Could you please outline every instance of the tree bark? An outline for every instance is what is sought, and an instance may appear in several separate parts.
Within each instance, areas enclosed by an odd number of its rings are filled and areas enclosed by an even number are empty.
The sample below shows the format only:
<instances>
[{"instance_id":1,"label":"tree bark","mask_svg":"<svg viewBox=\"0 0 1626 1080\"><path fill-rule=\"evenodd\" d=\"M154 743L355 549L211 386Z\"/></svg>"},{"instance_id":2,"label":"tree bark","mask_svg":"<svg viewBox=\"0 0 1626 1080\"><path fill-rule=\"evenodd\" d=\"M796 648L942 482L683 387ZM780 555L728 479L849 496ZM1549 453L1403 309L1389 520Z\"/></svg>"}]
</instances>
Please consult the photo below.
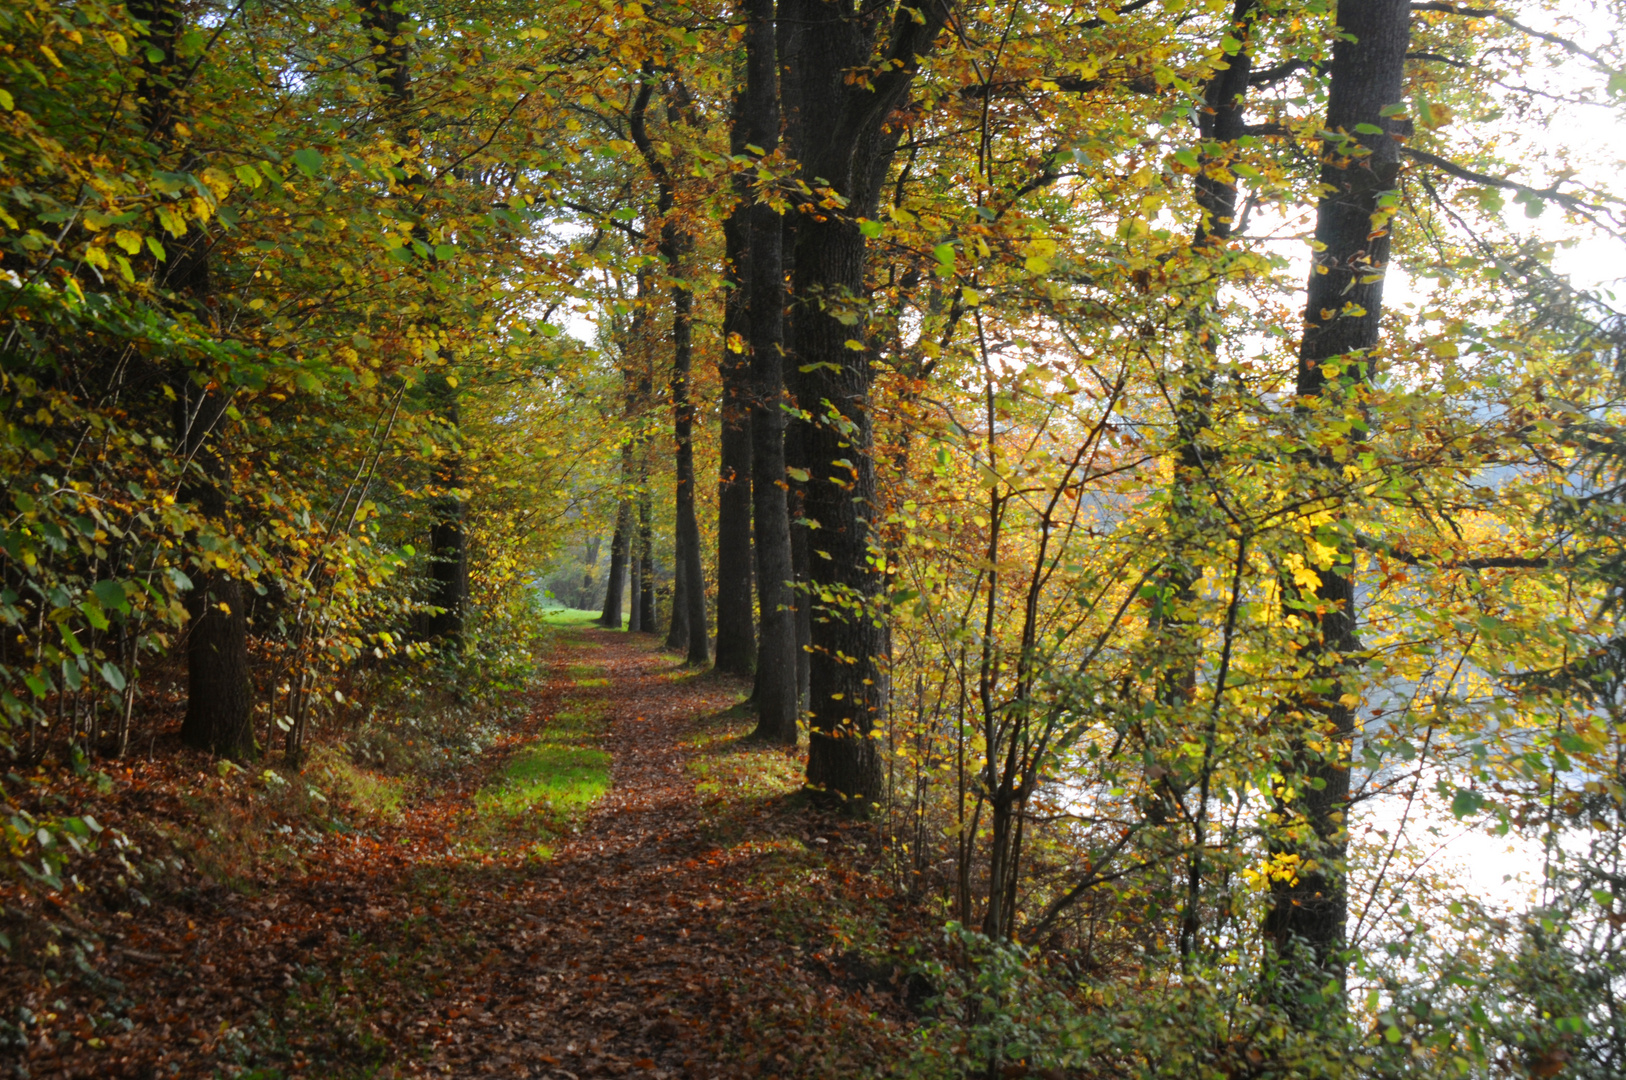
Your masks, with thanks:
<instances>
[{"instance_id":1,"label":"tree bark","mask_svg":"<svg viewBox=\"0 0 1626 1080\"><path fill-rule=\"evenodd\" d=\"M629 615L627 629L628 633L638 633L643 631L642 574L643 561L637 553L636 537L634 539L634 552L629 559Z\"/></svg>"},{"instance_id":2,"label":"tree bark","mask_svg":"<svg viewBox=\"0 0 1626 1080\"><path fill-rule=\"evenodd\" d=\"M686 651L689 635L688 618L689 612L687 578L688 562L684 534L679 529L674 536L674 557L671 608L669 614L667 635L663 644L666 649L677 651Z\"/></svg>"},{"instance_id":3,"label":"tree bark","mask_svg":"<svg viewBox=\"0 0 1626 1080\"><path fill-rule=\"evenodd\" d=\"M430 590L429 603L435 609L426 621L426 637L458 649L462 644L468 588L468 569L465 533L465 507L460 493L462 457L455 449L448 453L436 469L436 484L439 490L433 502L429 555ZM438 393L440 418L448 439L456 445L460 420L457 391L443 380Z\"/></svg>"},{"instance_id":4,"label":"tree bark","mask_svg":"<svg viewBox=\"0 0 1626 1080\"><path fill-rule=\"evenodd\" d=\"M751 369L744 342L750 335L748 310L750 185L742 172L734 180L735 206L724 224L724 272L727 285L724 301L722 348L718 363L722 392L719 438L720 459L717 520L716 671L737 675L751 675L756 661L756 638L753 625L752 584L752 456ZM741 155L750 141L746 114L749 94L736 93L730 151Z\"/></svg>"},{"instance_id":5,"label":"tree bark","mask_svg":"<svg viewBox=\"0 0 1626 1080\"><path fill-rule=\"evenodd\" d=\"M754 738L784 745L797 743L799 710L790 533L786 494L785 441L783 224L780 215L766 202L746 205L749 251L748 304L752 415L751 419L753 479L752 498L756 538L759 638L756 690L758 717ZM747 0L746 87L741 110L744 143L755 146L767 157L777 150L780 124L776 85L777 65L773 0Z\"/></svg>"},{"instance_id":6,"label":"tree bark","mask_svg":"<svg viewBox=\"0 0 1626 1080\"><path fill-rule=\"evenodd\" d=\"M686 648L686 663L698 667L709 663L709 642L701 548L695 505L696 482L693 455L693 405L688 394L692 363L692 294L680 275L682 261L692 245L692 238L682 229L675 213L676 193L675 178L657 151L646 130L646 113L655 85L653 68L646 65L644 81L629 117L629 131L656 183L660 228L657 249L672 280L669 288L673 314L671 334L673 357L669 388L672 400L675 449L675 555L674 594L671 627L666 643L669 648ZM670 93L666 118L673 124L680 118L680 101L686 96L680 84Z\"/></svg>"},{"instance_id":7,"label":"tree bark","mask_svg":"<svg viewBox=\"0 0 1626 1080\"><path fill-rule=\"evenodd\" d=\"M252 695L247 648L247 604L242 583L223 570L199 567L185 604L189 617L186 640L188 697L181 738L189 745L230 758L248 758L255 753L252 723ZM178 497L196 506L211 528L228 531L230 472L217 432L229 402L184 374L178 379L174 422L183 475ZM176 145L176 80L184 76L175 51L181 32L181 12L173 0L142 0L129 6L130 14L147 25L138 47L140 116L153 143L185 160L190 152ZM200 320L211 324L208 237L198 230L173 246L160 280L177 304L192 306Z\"/></svg>"},{"instance_id":8,"label":"tree bark","mask_svg":"<svg viewBox=\"0 0 1626 1080\"><path fill-rule=\"evenodd\" d=\"M451 448L435 469L436 496L432 499L429 545L429 606L434 609L423 622L423 638L461 649L467 604L469 572L465 525L466 509L461 495L462 461L458 446L459 394L453 381L443 376L430 392ZM394 140L403 147L415 142L411 120L410 42L402 30L407 16L392 0L365 0L361 6L364 22L375 44L373 68L384 99L386 124L395 126ZM408 189L422 188L426 179L415 171L404 181ZM431 243L421 221L412 227L415 238Z\"/></svg>"},{"instance_id":9,"label":"tree bark","mask_svg":"<svg viewBox=\"0 0 1626 1080\"><path fill-rule=\"evenodd\" d=\"M1398 186L1400 120L1382 115L1385 108L1401 103L1409 29L1408 0L1342 0L1336 13L1341 34L1334 47L1325 129L1346 137L1324 142L1316 232L1318 251L1309 281L1307 310L1296 383L1299 419L1314 433L1300 457L1312 480L1334 498L1341 474L1336 441L1361 438L1358 429L1346 437L1315 430L1315 412L1330 409L1339 417L1360 412L1378 339L1390 239L1380 200ZM1300 657L1311 665L1305 677L1331 686L1325 693L1306 692L1286 704L1289 714L1301 717L1293 754L1279 769L1296 794L1279 796L1277 808L1285 827L1271 843L1275 853L1298 855L1304 862L1294 881L1274 880L1263 931L1277 962L1285 1006L1298 1023L1308 1026L1342 1005L1319 992L1330 978L1341 984L1345 973L1347 897L1346 857L1350 743L1355 731L1355 711L1343 699L1358 643L1354 591L1354 545L1340 541L1337 563L1315 571L1318 581L1308 598L1315 609L1293 613L1309 624L1309 637Z\"/></svg>"},{"instance_id":10,"label":"tree bark","mask_svg":"<svg viewBox=\"0 0 1626 1080\"><path fill-rule=\"evenodd\" d=\"M247 648L247 602L241 582L222 570L196 570L197 579L185 602L189 617L186 646L188 665L188 702L182 729L183 743L218 755L238 759L252 757L256 751L252 725L252 695ZM219 396L197 388L188 379L177 399L178 446L190 465L189 476L180 489L180 500L196 505L208 521L222 528L226 526L230 480L224 457L218 450L216 429L225 412L225 403Z\"/></svg>"},{"instance_id":11,"label":"tree bark","mask_svg":"<svg viewBox=\"0 0 1626 1080\"><path fill-rule=\"evenodd\" d=\"M696 483L693 448L694 407L690 399L689 386L692 356L691 320L692 316L692 295L686 287L673 286L674 324L674 355L672 385L676 447L676 530L682 541L683 576L686 587L686 663L691 666L706 666L710 661L710 653L704 572L695 501Z\"/></svg>"},{"instance_id":12,"label":"tree bark","mask_svg":"<svg viewBox=\"0 0 1626 1080\"><path fill-rule=\"evenodd\" d=\"M621 629L623 594L625 590L634 523L630 487L632 480L632 446L629 441L622 446L622 475L623 493L620 500L611 548L611 556L606 585L606 593L600 625L612 629Z\"/></svg>"},{"instance_id":13,"label":"tree bark","mask_svg":"<svg viewBox=\"0 0 1626 1080\"><path fill-rule=\"evenodd\" d=\"M646 465L641 471L641 492L639 502L639 531L638 535L640 576L637 602L639 609L640 630L645 633L653 634L658 632L656 617L655 573L651 495L648 490Z\"/></svg>"},{"instance_id":14,"label":"tree bark","mask_svg":"<svg viewBox=\"0 0 1626 1080\"><path fill-rule=\"evenodd\" d=\"M847 348L848 340L864 341L866 245L857 219L872 215L884 175L902 130L888 127L889 116L903 102L923 54L930 52L953 7L947 0L904 2L888 18L886 6L853 7L833 0L787 0L782 17L794 19L802 28L791 75L798 85L799 107L791 117L805 183L815 190L826 187L846 202L839 210L820 196L805 206L796 230L793 313L799 404L813 416L803 430L808 462L806 516L818 524L809 539L813 612L808 696L812 731L807 782L820 800L862 814L881 794L884 775L875 735L884 710L885 635L881 623L882 575L876 571L869 535L874 492L869 391L872 378L870 351ZM862 82L848 79L852 70L874 66L874 76Z\"/></svg>"}]
</instances>

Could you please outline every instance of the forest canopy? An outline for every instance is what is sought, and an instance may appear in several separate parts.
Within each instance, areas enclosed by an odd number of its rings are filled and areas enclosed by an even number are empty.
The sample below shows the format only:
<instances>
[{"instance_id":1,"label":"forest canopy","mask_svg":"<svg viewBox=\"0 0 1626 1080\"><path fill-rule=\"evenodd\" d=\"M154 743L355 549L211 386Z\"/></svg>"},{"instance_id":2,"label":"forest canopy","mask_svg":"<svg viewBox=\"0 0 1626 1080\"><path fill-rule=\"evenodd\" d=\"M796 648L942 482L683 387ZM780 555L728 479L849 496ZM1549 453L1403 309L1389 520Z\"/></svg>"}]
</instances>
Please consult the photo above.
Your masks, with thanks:
<instances>
[{"instance_id":1,"label":"forest canopy","mask_svg":"<svg viewBox=\"0 0 1626 1080\"><path fill-rule=\"evenodd\" d=\"M744 0L712 3L465 0L0 0L0 756L5 758L0 948L41 986L81 978L100 937L68 916L136 827L105 828L93 811L161 761L255 791L422 771L496 744L478 725L544 676L557 609L587 610L606 634L643 635L745 696L751 743L795 764L786 810L866 830L861 868L934 931L913 943L934 1003L910 1019L907 1056L860 1064L877 1075L1620 1077L1626 1070L1626 629L1626 314L1612 290L1623 258L1626 34L1616 0L1478 4L1397 0ZM8 1013L0 1054L45 1038Z\"/></svg>"}]
</instances>

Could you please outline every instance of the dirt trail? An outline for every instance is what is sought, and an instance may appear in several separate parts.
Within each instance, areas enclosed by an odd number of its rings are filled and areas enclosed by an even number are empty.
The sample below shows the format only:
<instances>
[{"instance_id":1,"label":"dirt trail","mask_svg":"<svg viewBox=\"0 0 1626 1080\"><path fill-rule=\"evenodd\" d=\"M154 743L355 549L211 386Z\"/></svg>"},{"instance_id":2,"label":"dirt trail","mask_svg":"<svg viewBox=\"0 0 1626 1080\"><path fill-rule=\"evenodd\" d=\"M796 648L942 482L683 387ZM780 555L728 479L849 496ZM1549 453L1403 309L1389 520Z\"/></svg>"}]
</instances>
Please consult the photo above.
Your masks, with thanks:
<instances>
[{"instance_id":1,"label":"dirt trail","mask_svg":"<svg viewBox=\"0 0 1626 1080\"><path fill-rule=\"evenodd\" d=\"M741 682L692 673L641 637L579 628L563 631L533 709L519 711L504 739L479 762L393 818L335 835L310 834L301 852L303 871L269 870L235 890L191 876L143 906L104 901L88 975L48 983L7 971L0 987L26 1005L27 1046L0 1044L0 1077L246 1077L258 1080L487 1076L700 1078L833 1075L894 1058L893 1034L908 1018L897 980L853 963L838 919L873 927L885 921L875 876L852 869L872 833L786 804L799 765L770 751L740 748L745 721L717 719L745 693ZM599 745L612 755L612 787L571 832L551 838L552 858L537 858L534 833L511 836L483 833L474 795L567 714L603 716ZM160 784L135 774L118 796L127 825L158 809ZM687 764L709 755L715 788L703 797Z\"/></svg>"},{"instance_id":2,"label":"dirt trail","mask_svg":"<svg viewBox=\"0 0 1626 1080\"><path fill-rule=\"evenodd\" d=\"M509 973L525 1000L491 1016L506 1027L512 1050L463 1039L445 1048L441 1059L460 1075L472 1066L504 1071L527 1065L538 1075L633 1074L707 1076L721 1066L708 1060L714 1040L710 1014L724 973L738 974L739 960L718 934L728 891L740 889L743 867L703 836L696 793L678 742L698 720L735 704L741 687L711 679L682 678L676 662L621 635L594 632L581 639L602 647L589 652L566 642L560 666L591 664L608 679L608 686L571 690L574 701L603 701L608 710L613 789L593 810L578 837L558 848L552 862L535 871L546 887L528 906L510 940L518 959Z\"/></svg>"}]
</instances>

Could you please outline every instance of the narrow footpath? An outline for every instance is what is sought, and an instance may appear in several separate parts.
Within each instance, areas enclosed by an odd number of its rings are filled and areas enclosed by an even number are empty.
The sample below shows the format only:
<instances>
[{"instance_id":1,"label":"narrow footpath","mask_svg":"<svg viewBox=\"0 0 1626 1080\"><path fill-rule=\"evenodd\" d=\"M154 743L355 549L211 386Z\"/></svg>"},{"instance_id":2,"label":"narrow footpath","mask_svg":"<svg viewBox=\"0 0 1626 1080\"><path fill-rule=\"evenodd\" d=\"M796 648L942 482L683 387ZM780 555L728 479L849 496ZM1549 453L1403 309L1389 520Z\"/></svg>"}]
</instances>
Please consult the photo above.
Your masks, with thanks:
<instances>
[{"instance_id":1,"label":"narrow footpath","mask_svg":"<svg viewBox=\"0 0 1626 1080\"><path fill-rule=\"evenodd\" d=\"M36 1037L21 1055L0 1049L0 1076L329 1078L474 1077L792 1078L887 1073L907 1055L901 1032L914 1018L904 971L858 958L883 951L909 916L882 888L873 828L818 816L799 803L799 757L749 744L743 683L688 671L646 638L585 628L564 628L533 706L473 767L373 827L312 839L297 873L265 873L252 886L203 884L118 915L64 1013L105 1017L84 1030L53 1029L36 1007ZM481 808L514 760L564 729L581 761L609 754L609 787L583 812L556 821L541 843L522 812L506 829L481 823Z\"/></svg>"}]
</instances>

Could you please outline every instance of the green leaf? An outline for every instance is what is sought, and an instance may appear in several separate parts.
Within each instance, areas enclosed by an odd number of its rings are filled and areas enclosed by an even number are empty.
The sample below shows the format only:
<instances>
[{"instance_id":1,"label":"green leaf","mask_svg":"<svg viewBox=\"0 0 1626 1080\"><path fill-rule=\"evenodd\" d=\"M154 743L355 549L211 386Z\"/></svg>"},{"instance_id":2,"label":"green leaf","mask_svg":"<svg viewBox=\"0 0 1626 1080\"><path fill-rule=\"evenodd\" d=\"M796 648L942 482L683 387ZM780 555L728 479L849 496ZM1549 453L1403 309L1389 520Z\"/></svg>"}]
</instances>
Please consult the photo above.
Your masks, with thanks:
<instances>
[{"instance_id":1,"label":"green leaf","mask_svg":"<svg viewBox=\"0 0 1626 1080\"><path fill-rule=\"evenodd\" d=\"M785 472L793 480L800 483L808 482L810 478L810 473L806 470L787 466Z\"/></svg>"},{"instance_id":2,"label":"green leaf","mask_svg":"<svg viewBox=\"0 0 1626 1080\"><path fill-rule=\"evenodd\" d=\"M309 177L315 178L320 170L325 167L325 160L322 154L313 148L302 148L294 153L292 157L297 167Z\"/></svg>"},{"instance_id":3,"label":"green leaf","mask_svg":"<svg viewBox=\"0 0 1626 1080\"><path fill-rule=\"evenodd\" d=\"M92 627L98 630L105 630L109 628L110 624L100 604L93 596L80 604L80 609Z\"/></svg>"},{"instance_id":4,"label":"green leaf","mask_svg":"<svg viewBox=\"0 0 1626 1080\"><path fill-rule=\"evenodd\" d=\"M454 246L446 244L441 244L434 247L434 254L436 259L443 262L447 262L455 260L459 250Z\"/></svg>"},{"instance_id":5,"label":"green leaf","mask_svg":"<svg viewBox=\"0 0 1626 1080\"><path fill-rule=\"evenodd\" d=\"M109 661L104 661L100 666L100 673L104 681L116 692L122 692L126 687L126 681L121 670Z\"/></svg>"},{"instance_id":6,"label":"green leaf","mask_svg":"<svg viewBox=\"0 0 1626 1080\"><path fill-rule=\"evenodd\" d=\"M1459 789L1454 797L1451 808L1453 815L1459 819L1465 818L1478 812L1483 808L1485 801L1483 796L1476 792L1464 789Z\"/></svg>"},{"instance_id":7,"label":"green leaf","mask_svg":"<svg viewBox=\"0 0 1626 1080\"><path fill-rule=\"evenodd\" d=\"M237 165L234 172L239 181L251 189L257 189L263 181L261 174L248 164Z\"/></svg>"},{"instance_id":8,"label":"green leaf","mask_svg":"<svg viewBox=\"0 0 1626 1080\"><path fill-rule=\"evenodd\" d=\"M1200 160L1197 154L1191 149L1184 149L1177 152L1174 156L1176 162L1187 168L1195 169L1200 167Z\"/></svg>"},{"instance_id":9,"label":"green leaf","mask_svg":"<svg viewBox=\"0 0 1626 1080\"><path fill-rule=\"evenodd\" d=\"M1377 125L1362 122L1355 125L1354 131L1361 134L1379 135L1384 134L1384 129Z\"/></svg>"},{"instance_id":10,"label":"green leaf","mask_svg":"<svg viewBox=\"0 0 1626 1080\"><path fill-rule=\"evenodd\" d=\"M92 588L94 594L104 607L128 613L129 607L124 588L120 582L108 580L103 580L95 583Z\"/></svg>"},{"instance_id":11,"label":"green leaf","mask_svg":"<svg viewBox=\"0 0 1626 1080\"><path fill-rule=\"evenodd\" d=\"M933 255L937 262L946 269L952 271L955 264L955 245L951 242L936 245L933 250Z\"/></svg>"},{"instance_id":12,"label":"green leaf","mask_svg":"<svg viewBox=\"0 0 1626 1080\"><path fill-rule=\"evenodd\" d=\"M882 222L866 219L859 222L859 229L862 235L871 239L879 237L882 233L884 228Z\"/></svg>"}]
</instances>

